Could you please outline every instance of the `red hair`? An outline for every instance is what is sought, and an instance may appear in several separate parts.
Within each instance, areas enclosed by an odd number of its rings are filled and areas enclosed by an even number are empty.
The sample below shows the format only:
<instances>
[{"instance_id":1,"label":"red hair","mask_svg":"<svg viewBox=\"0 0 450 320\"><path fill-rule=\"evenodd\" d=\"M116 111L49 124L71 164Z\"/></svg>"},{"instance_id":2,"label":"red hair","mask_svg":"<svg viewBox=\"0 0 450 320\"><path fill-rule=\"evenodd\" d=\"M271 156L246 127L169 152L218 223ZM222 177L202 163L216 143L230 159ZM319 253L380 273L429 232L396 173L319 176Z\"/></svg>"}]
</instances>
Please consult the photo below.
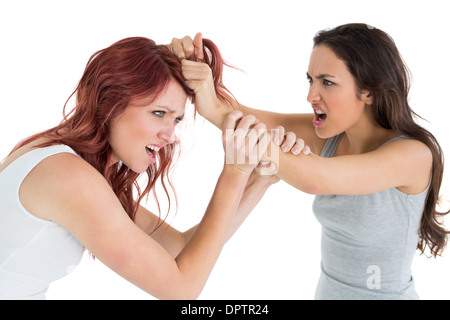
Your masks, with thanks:
<instances>
[{"instance_id":1,"label":"red hair","mask_svg":"<svg viewBox=\"0 0 450 320\"><path fill-rule=\"evenodd\" d=\"M97 52L89 59L83 75L75 90L66 101L63 111L64 117L58 126L32 136L20 142L11 153L23 146L41 137L46 137L49 141L38 146L43 147L58 144L68 145L82 158L99 171L109 183L128 215L133 221L142 198L152 190L159 207L154 187L157 179L161 177L161 183L168 199L170 208L170 198L166 185L166 180L173 190L173 187L168 174L170 170L178 142L166 146L158 152L157 162L147 167L148 182L142 192L137 181L139 175L120 162L109 167L112 151L108 141L110 120L122 114L132 99L151 96L155 97L164 91L170 81L174 79L180 84L189 97L193 98L193 91L186 85L179 60L165 45L157 45L153 40L142 37L131 37L119 41L108 47ZM222 73L224 62L217 48L211 40L203 39L205 62L211 67L218 98L223 101L228 99L227 89L222 84ZM76 105L72 111L66 114L67 103L76 93ZM137 190L137 200L133 200L133 190Z\"/></svg>"}]
</instances>

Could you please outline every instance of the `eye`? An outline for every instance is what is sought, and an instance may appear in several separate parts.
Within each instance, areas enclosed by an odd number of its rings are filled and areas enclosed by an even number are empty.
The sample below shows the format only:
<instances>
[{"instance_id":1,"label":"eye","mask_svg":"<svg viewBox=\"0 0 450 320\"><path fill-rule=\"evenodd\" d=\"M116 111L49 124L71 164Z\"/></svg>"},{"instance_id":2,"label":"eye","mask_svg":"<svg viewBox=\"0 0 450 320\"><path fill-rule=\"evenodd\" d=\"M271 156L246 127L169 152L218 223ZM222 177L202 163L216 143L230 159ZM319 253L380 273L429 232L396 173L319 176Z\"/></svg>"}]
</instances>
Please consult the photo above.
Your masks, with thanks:
<instances>
[{"instance_id":1,"label":"eye","mask_svg":"<svg viewBox=\"0 0 450 320\"><path fill-rule=\"evenodd\" d=\"M326 79L323 79L323 85L327 86L331 86L335 84L334 83Z\"/></svg>"},{"instance_id":2,"label":"eye","mask_svg":"<svg viewBox=\"0 0 450 320\"><path fill-rule=\"evenodd\" d=\"M183 117L179 117L175 119L175 121L177 124L180 123L183 119Z\"/></svg>"},{"instance_id":3,"label":"eye","mask_svg":"<svg viewBox=\"0 0 450 320\"><path fill-rule=\"evenodd\" d=\"M164 116L165 112L163 111L153 111L152 113L158 117L162 118Z\"/></svg>"},{"instance_id":4,"label":"eye","mask_svg":"<svg viewBox=\"0 0 450 320\"><path fill-rule=\"evenodd\" d=\"M308 73L306 77L307 79L307 80L311 85L313 81L311 75L310 77Z\"/></svg>"}]
</instances>

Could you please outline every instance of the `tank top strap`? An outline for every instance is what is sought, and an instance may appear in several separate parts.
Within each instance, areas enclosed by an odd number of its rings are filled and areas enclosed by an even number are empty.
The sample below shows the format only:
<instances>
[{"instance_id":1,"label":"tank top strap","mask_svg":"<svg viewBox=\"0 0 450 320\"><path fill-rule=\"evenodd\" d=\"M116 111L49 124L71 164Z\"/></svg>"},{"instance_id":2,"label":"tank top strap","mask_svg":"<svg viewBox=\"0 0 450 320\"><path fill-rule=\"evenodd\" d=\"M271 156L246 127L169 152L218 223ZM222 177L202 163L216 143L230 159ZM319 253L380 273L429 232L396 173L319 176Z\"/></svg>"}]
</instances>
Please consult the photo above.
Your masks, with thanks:
<instances>
[{"instance_id":1,"label":"tank top strap","mask_svg":"<svg viewBox=\"0 0 450 320\"><path fill-rule=\"evenodd\" d=\"M328 139L327 140L321 151L320 156L329 158L334 156L335 153L343 134L344 133L342 133Z\"/></svg>"},{"instance_id":2,"label":"tank top strap","mask_svg":"<svg viewBox=\"0 0 450 320\"><path fill-rule=\"evenodd\" d=\"M405 135L402 135L395 137L387 141L380 146L380 147L389 143L397 140L410 139L412 139Z\"/></svg>"},{"instance_id":3,"label":"tank top strap","mask_svg":"<svg viewBox=\"0 0 450 320\"><path fill-rule=\"evenodd\" d=\"M329 158L334 156L335 153L343 134L344 133L342 133L327 139L327 140L321 151L320 156ZM408 136L404 135L400 135L389 140L382 144L380 147L394 141L399 140L406 139L410 139Z\"/></svg>"},{"instance_id":4,"label":"tank top strap","mask_svg":"<svg viewBox=\"0 0 450 320\"><path fill-rule=\"evenodd\" d=\"M7 184L12 187L19 188L22 182L25 178L35 166L43 160L48 157L56 154L65 152L70 153L77 155L69 146L65 145L54 145L47 147L39 148L29 151L16 159L3 170L0 174Z\"/></svg>"}]
</instances>

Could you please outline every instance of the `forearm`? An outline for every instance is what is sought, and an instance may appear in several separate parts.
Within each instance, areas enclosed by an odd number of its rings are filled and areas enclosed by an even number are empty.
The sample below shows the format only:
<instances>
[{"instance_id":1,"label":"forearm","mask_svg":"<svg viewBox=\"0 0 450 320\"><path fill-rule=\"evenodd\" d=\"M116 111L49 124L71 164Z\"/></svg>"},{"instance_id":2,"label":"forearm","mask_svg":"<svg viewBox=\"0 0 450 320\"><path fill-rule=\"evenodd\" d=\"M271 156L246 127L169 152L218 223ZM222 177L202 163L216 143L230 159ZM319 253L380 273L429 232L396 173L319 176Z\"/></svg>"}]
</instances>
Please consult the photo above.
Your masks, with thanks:
<instances>
[{"instance_id":1,"label":"forearm","mask_svg":"<svg viewBox=\"0 0 450 320\"><path fill-rule=\"evenodd\" d=\"M223 246L227 239L229 230L243 194L249 176L238 172L228 172L225 168L219 179L212 197L204 216L181 252L176 259L179 269L188 284L193 287L186 289L190 292L200 292L204 285L220 253Z\"/></svg>"},{"instance_id":2,"label":"forearm","mask_svg":"<svg viewBox=\"0 0 450 320\"><path fill-rule=\"evenodd\" d=\"M265 193L273 183L266 178L262 177L255 173L251 175L243 193L239 206L234 216L232 221L228 232L227 241L230 239L239 228L264 195ZM194 233L198 226L198 224L183 233L184 238L186 243L190 238Z\"/></svg>"},{"instance_id":3,"label":"forearm","mask_svg":"<svg viewBox=\"0 0 450 320\"><path fill-rule=\"evenodd\" d=\"M222 128L222 124L226 117L231 111L235 110L239 110L237 103L233 103L230 99L228 103L222 103L217 100L213 105L208 106L208 108L202 109L199 110L200 115L210 122L218 128Z\"/></svg>"},{"instance_id":4,"label":"forearm","mask_svg":"<svg viewBox=\"0 0 450 320\"><path fill-rule=\"evenodd\" d=\"M272 128L278 125L286 126L285 122L284 115L279 113L272 112L264 110L256 109L245 106L239 103L235 99L230 98L225 101L221 101L217 100L215 103L211 103L207 108L203 108L199 110L200 115L220 129L222 124L228 113L234 110L238 110L242 111L244 115L254 115L262 122L266 124L268 128Z\"/></svg>"},{"instance_id":5,"label":"forearm","mask_svg":"<svg viewBox=\"0 0 450 320\"><path fill-rule=\"evenodd\" d=\"M290 153L278 152L273 152L266 155L265 159L274 163L277 167L276 175L282 180L299 190L311 194L316 194L320 193L320 184L327 183L328 179L324 179L322 173L324 170L322 162L323 158L312 153L306 155L302 153L295 155ZM278 150L276 145L272 140L270 150Z\"/></svg>"},{"instance_id":6,"label":"forearm","mask_svg":"<svg viewBox=\"0 0 450 320\"><path fill-rule=\"evenodd\" d=\"M245 189L240 203L236 213L234 217L228 232L227 241L231 238L237 230L242 224L261 199L272 184L266 179L262 177L257 174L252 174L249 180Z\"/></svg>"}]
</instances>

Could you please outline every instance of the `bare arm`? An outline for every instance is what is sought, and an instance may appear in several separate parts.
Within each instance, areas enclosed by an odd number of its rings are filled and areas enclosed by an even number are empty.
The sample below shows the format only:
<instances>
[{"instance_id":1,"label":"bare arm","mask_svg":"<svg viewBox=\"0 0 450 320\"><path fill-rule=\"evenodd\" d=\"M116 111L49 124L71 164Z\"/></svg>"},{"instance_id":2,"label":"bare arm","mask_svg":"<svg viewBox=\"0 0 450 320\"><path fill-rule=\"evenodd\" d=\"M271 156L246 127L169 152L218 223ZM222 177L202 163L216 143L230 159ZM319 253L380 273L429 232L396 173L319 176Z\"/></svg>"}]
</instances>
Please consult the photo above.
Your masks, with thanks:
<instances>
[{"instance_id":1,"label":"bare arm","mask_svg":"<svg viewBox=\"0 0 450 320\"><path fill-rule=\"evenodd\" d=\"M252 172L246 185L238 208L234 216L228 232L227 241L234 234L257 204L271 185L278 182L280 180L275 174L276 167L272 164L260 164ZM184 232L179 231L160 219L154 214L145 208L140 206L135 218L135 223L145 232L150 235L175 258L184 247L196 230L198 226L198 224ZM281 144L281 147L286 149L286 152L293 152L293 148L297 147L299 151L305 149L292 135L284 134L284 129L278 133L278 138Z\"/></svg>"},{"instance_id":2,"label":"bare arm","mask_svg":"<svg viewBox=\"0 0 450 320\"><path fill-rule=\"evenodd\" d=\"M300 190L312 194L368 194L391 188L397 188L406 193L412 194L421 192L428 185L432 159L431 151L422 142L411 140L401 140L390 143L378 149L368 153L328 158L318 156L326 140L319 139L312 128L311 122L312 116L305 114L280 114L249 108L238 104L237 108L247 114L253 114L267 124L281 124L303 138L315 154L294 156L288 153L276 153L270 160L278 164L278 177ZM207 117L211 117L216 124L221 122L223 105L218 105L216 110L207 113ZM271 149L278 147L272 142Z\"/></svg>"},{"instance_id":3,"label":"bare arm","mask_svg":"<svg viewBox=\"0 0 450 320\"><path fill-rule=\"evenodd\" d=\"M329 158L324 158L314 155L294 157L289 154L279 153L269 159L279 164L277 175L288 183L298 189L311 194L366 194L392 188L398 188L405 193L416 193L421 191L428 185L432 160L431 151L421 142L409 140L402 140L393 142L369 153ZM204 69L207 65L194 61L182 60L183 73L188 80L196 84L200 82L204 85L196 85L197 108L200 114L215 125L219 127L231 107L256 116L269 126L280 125L302 137L311 148L314 153L319 154L326 140L318 138L311 123L313 116L308 114L282 114L248 108L231 99L229 104L219 102L212 87L210 78ZM177 46L175 41L172 46L172 50L186 50L184 46ZM201 38L196 36L194 40L194 46L200 46ZM200 55L197 60L202 60Z\"/></svg>"},{"instance_id":4,"label":"bare arm","mask_svg":"<svg viewBox=\"0 0 450 320\"><path fill-rule=\"evenodd\" d=\"M54 221L69 231L94 255L106 265L123 277L145 291L160 299L192 299L199 295L214 265L229 234L230 227L251 172L255 166L247 165L226 164L218 179L216 187L202 220L184 248L180 252L175 259L156 241L150 237L131 221L105 179L93 168L82 159L71 154L59 154L47 158L35 167L22 184L20 197L22 202L29 212L43 219ZM242 141L237 143L237 150L245 150L242 146L246 138L242 136ZM260 143L268 144L268 138L260 135ZM250 123L245 123L241 121L240 125L248 131ZM259 158L265 148L261 145L262 149L253 148L250 150L258 150Z\"/></svg>"},{"instance_id":5,"label":"bare arm","mask_svg":"<svg viewBox=\"0 0 450 320\"><path fill-rule=\"evenodd\" d=\"M198 228L198 224L184 232L181 232L165 222L159 220L158 216L153 213L141 205L136 215L135 222L138 227L153 238L156 241L175 259ZM253 209L261 199L272 183L267 179L254 172L250 177L246 185L238 208L232 219L227 235L226 239L228 241L245 220ZM156 231L155 229L160 224Z\"/></svg>"},{"instance_id":6,"label":"bare arm","mask_svg":"<svg viewBox=\"0 0 450 320\"><path fill-rule=\"evenodd\" d=\"M259 202L273 182L269 180L271 178L264 178L260 177L258 173L253 172L249 179L245 188L244 192L233 220L228 231L227 237L227 241L232 237L252 211ZM197 225L183 233L184 239L188 241L199 225Z\"/></svg>"},{"instance_id":7,"label":"bare arm","mask_svg":"<svg viewBox=\"0 0 450 320\"><path fill-rule=\"evenodd\" d=\"M326 141L316 136L312 121L314 116L313 113L305 113L285 114L250 108L239 103L231 97L226 101L219 101L216 97L210 69L208 65L201 63L203 60L203 51L202 36L199 32L192 40L188 35L182 39L174 38L168 46L173 53L178 56L182 64L183 74L187 80L188 85L193 89L196 94L196 108L200 115L201 115L217 127L221 129L223 121L228 113L233 110L240 110L246 115L254 115L270 129L279 126L283 126L286 132L292 132L304 140L306 145L310 147L312 152L318 154Z\"/></svg>"}]
</instances>

